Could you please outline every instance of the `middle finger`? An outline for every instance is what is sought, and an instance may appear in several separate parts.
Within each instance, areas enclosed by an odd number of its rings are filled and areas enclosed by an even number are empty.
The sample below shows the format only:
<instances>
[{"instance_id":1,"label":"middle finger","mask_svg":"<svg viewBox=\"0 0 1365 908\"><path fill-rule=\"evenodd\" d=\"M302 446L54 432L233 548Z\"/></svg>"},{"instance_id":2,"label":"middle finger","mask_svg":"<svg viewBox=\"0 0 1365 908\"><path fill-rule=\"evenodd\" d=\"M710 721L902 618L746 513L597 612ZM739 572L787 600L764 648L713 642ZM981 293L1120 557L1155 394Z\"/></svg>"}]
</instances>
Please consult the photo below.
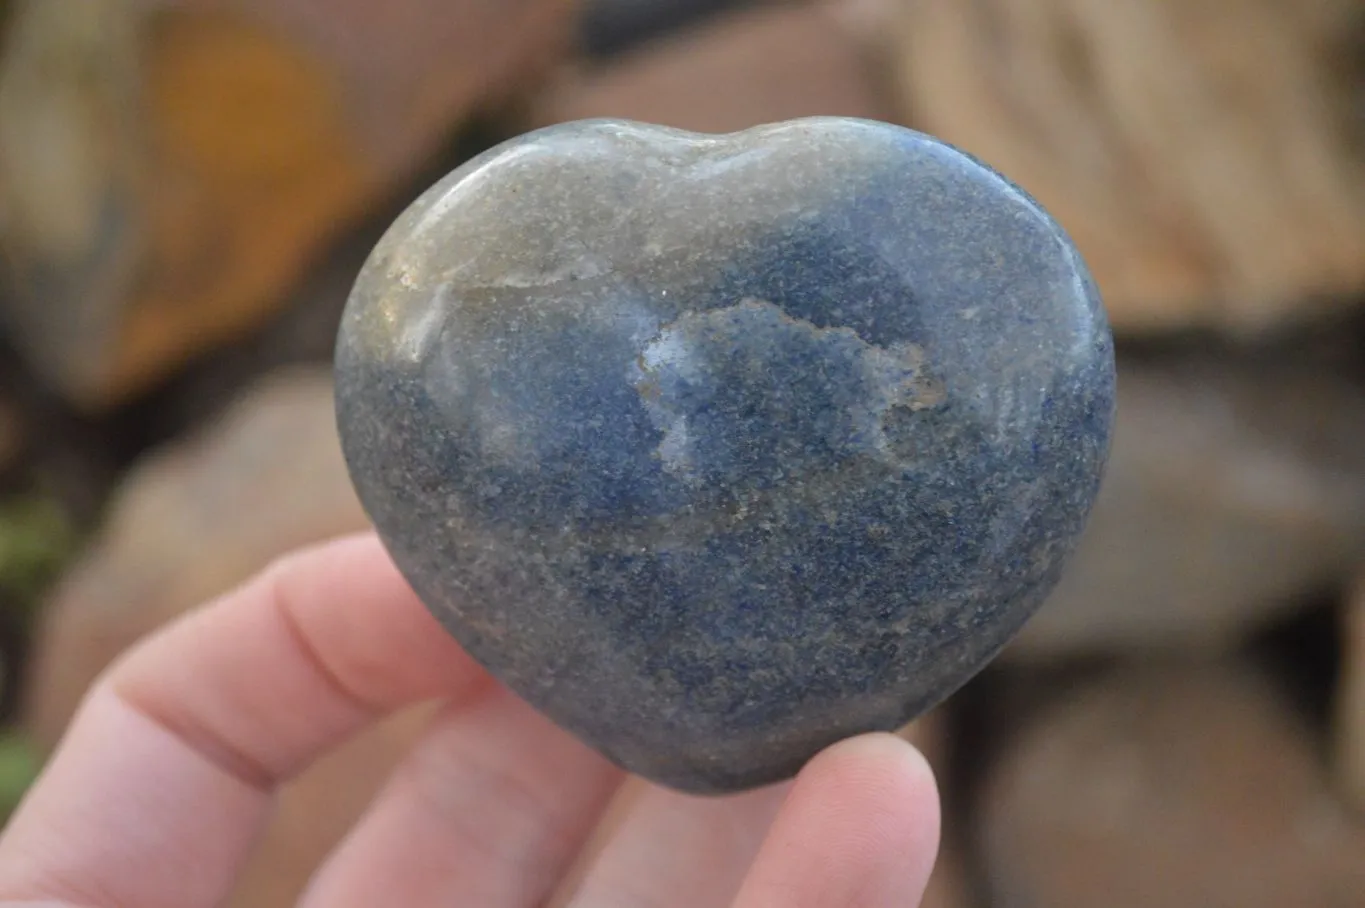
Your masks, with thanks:
<instances>
[{"instance_id":1,"label":"middle finger","mask_svg":"<svg viewBox=\"0 0 1365 908\"><path fill-rule=\"evenodd\" d=\"M696 797L682 794L634 779L630 805L602 842L596 859L585 872L582 882L567 903L569 908L718 908L730 905L790 786L790 782L725 797Z\"/></svg>"},{"instance_id":2,"label":"middle finger","mask_svg":"<svg viewBox=\"0 0 1365 908\"><path fill-rule=\"evenodd\" d=\"M324 865L302 901L301 908L390 905L410 907L468 905L480 908L527 908L544 902L592 829L620 779L620 771L502 687L491 682L479 698L444 712L402 765L354 830Z\"/></svg>"}]
</instances>

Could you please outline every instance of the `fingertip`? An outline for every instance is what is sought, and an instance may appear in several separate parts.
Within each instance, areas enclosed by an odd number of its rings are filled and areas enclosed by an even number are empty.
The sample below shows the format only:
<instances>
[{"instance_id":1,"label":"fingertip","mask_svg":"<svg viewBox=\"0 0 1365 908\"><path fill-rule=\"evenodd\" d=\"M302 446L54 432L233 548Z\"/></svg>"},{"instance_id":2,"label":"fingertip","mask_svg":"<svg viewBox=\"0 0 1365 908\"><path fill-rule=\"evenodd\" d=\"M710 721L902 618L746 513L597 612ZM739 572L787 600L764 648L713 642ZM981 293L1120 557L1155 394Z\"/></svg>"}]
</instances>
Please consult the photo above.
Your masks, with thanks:
<instances>
[{"instance_id":1,"label":"fingertip","mask_svg":"<svg viewBox=\"0 0 1365 908\"><path fill-rule=\"evenodd\" d=\"M829 777L870 785L880 785L902 788L907 796L923 797L927 790L937 802L937 783L931 767L921 752L904 738L890 733L875 732L844 739L828 747L814 757L798 775L798 781L808 777L819 779Z\"/></svg>"},{"instance_id":2,"label":"fingertip","mask_svg":"<svg viewBox=\"0 0 1365 908\"><path fill-rule=\"evenodd\" d=\"M837 810L859 816L869 835L904 842L912 852L936 855L940 833L940 798L935 774L923 754L905 739L889 733L870 733L847 739L832 745L812 759L798 776L794 795L809 796L803 789L813 790L829 810Z\"/></svg>"},{"instance_id":3,"label":"fingertip","mask_svg":"<svg viewBox=\"0 0 1365 908\"><path fill-rule=\"evenodd\" d=\"M925 888L937 854L940 830L940 801L934 774L922 754L904 739L888 734L872 733L838 742L817 755L802 769L736 904L745 908L839 904L870 906L916 904Z\"/></svg>"}]
</instances>

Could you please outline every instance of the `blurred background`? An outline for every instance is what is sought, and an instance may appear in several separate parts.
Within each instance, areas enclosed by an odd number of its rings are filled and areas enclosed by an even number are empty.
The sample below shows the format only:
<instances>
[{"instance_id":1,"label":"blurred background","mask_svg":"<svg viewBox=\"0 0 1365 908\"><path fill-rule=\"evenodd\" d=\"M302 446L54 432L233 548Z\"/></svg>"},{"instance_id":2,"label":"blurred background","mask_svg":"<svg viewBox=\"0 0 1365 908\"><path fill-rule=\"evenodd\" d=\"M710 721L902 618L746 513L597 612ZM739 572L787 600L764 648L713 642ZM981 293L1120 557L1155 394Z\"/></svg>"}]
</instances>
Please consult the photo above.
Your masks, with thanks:
<instances>
[{"instance_id":1,"label":"blurred background","mask_svg":"<svg viewBox=\"0 0 1365 908\"><path fill-rule=\"evenodd\" d=\"M0 0L0 810L20 797L95 675L134 640L298 545L364 526L336 446L327 367L339 313L361 261L390 219L426 185L474 153L531 127L588 116L621 116L716 132L814 113L875 117L928 131L984 159L1034 193L1073 234L1096 273L1118 337L1120 396L1117 436L1104 495L1067 579L1020 639L980 678L910 730L944 780L947 837L928 903L932 908L1365 907L1365 0L387 0ZM421 725L417 714L399 716L315 767L293 787L234 905L286 906Z\"/></svg>"}]
</instances>

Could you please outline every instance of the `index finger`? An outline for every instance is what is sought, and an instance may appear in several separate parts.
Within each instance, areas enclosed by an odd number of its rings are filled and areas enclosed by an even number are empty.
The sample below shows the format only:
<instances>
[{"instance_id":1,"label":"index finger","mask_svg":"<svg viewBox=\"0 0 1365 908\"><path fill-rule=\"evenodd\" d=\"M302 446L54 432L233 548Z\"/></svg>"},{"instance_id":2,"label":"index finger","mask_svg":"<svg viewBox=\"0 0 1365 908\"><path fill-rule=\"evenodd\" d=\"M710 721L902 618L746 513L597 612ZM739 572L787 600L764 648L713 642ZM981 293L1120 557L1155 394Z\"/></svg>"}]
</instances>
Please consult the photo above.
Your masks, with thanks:
<instances>
[{"instance_id":1,"label":"index finger","mask_svg":"<svg viewBox=\"0 0 1365 908\"><path fill-rule=\"evenodd\" d=\"M285 558L241 588L157 633L120 660L93 687L57 752L0 840L0 899L188 907L218 904L267 817L275 787L375 719L404 705L438 697L457 700L471 695L491 680L424 609L372 534L332 542Z\"/></svg>"}]
</instances>

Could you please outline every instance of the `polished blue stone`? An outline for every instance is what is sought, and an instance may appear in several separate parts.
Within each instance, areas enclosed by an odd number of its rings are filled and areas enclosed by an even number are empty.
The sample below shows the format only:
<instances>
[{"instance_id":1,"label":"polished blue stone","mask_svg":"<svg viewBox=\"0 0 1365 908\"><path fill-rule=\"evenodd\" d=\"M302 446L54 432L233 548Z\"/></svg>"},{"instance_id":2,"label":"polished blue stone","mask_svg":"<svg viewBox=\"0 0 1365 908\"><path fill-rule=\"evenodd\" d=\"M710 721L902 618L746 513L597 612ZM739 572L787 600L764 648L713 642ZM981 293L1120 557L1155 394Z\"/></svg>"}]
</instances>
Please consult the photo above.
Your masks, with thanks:
<instances>
[{"instance_id":1,"label":"polished blue stone","mask_svg":"<svg viewBox=\"0 0 1365 908\"><path fill-rule=\"evenodd\" d=\"M817 117L714 137L613 120L572 123L530 133L473 159L426 192L390 229L357 279L336 349L338 413L344 448L359 495L398 566L440 621L501 680L555 720L634 772L685 790L717 793L786 778L823 746L859 731L897 728L954 691L1001 649L1052 588L1096 498L1114 415L1113 341L1095 287L1070 239L1033 199L979 162L922 134L876 122Z\"/></svg>"}]
</instances>

